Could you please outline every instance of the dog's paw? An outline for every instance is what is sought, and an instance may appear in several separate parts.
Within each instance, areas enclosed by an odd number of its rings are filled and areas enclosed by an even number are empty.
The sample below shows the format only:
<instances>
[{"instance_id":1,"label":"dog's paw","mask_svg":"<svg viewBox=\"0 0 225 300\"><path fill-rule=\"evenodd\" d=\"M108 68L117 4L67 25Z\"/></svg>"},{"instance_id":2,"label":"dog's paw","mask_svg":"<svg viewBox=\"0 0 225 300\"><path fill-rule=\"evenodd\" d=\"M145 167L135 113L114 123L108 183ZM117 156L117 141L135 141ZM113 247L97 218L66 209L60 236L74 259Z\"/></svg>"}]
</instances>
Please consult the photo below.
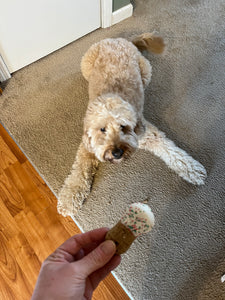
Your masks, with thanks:
<instances>
[{"instance_id":1,"label":"dog's paw","mask_svg":"<svg viewBox=\"0 0 225 300\"><path fill-rule=\"evenodd\" d=\"M179 162L181 167L179 172L178 173L182 178L191 183L195 185L203 185L207 176L207 173L203 165L189 156L187 160L185 163L182 161Z\"/></svg>"},{"instance_id":2,"label":"dog's paw","mask_svg":"<svg viewBox=\"0 0 225 300\"><path fill-rule=\"evenodd\" d=\"M74 213L73 201L72 203L72 199L71 197L71 201L67 202L68 201L59 201L58 199L57 209L58 213L65 217L68 216L72 216L77 213L75 211Z\"/></svg>"},{"instance_id":3,"label":"dog's paw","mask_svg":"<svg viewBox=\"0 0 225 300\"><path fill-rule=\"evenodd\" d=\"M87 195L85 195L87 194L78 190L80 189L75 189L77 190L72 193L71 191L64 188L65 189L62 189L59 195L57 207L58 212L64 216L75 216L78 212L82 206L83 203Z\"/></svg>"}]
</instances>

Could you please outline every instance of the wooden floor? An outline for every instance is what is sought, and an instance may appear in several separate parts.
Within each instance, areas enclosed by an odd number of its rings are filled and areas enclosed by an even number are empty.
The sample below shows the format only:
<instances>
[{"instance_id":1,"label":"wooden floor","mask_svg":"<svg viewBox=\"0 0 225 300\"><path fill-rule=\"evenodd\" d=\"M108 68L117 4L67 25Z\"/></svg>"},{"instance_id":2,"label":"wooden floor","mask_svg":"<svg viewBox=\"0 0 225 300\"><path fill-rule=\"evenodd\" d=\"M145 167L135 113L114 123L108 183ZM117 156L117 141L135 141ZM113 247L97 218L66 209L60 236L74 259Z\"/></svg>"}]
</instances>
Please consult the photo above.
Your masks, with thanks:
<instances>
[{"instance_id":1,"label":"wooden floor","mask_svg":"<svg viewBox=\"0 0 225 300\"><path fill-rule=\"evenodd\" d=\"M43 260L68 238L73 235L80 232L70 217L65 218L58 214L56 208L57 200L45 183L32 166L0 123L0 244L0 299L5 300L23 300L30 299ZM93 299L98 300L110 300L119 299L128 300L129 298L113 276L111 274L99 285L94 294Z\"/></svg>"}]
</instances>

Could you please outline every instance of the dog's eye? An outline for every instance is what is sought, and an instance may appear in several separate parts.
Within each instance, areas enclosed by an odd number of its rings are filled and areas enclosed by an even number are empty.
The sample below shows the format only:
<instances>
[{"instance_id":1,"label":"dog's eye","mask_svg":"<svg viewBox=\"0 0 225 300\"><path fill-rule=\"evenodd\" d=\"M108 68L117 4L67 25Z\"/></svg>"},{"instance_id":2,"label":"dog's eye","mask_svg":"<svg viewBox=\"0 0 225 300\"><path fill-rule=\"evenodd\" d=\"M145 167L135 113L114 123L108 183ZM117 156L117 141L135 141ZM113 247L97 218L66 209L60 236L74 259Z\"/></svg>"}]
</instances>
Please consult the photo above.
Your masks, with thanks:
<instances>
[{"instance_id":1,"label":"dog's eye","mask_svg":"<svg viewBox=\"0 0 225 300\"><path fill-rule=\"evenodd\" d=\"M104 128L99 129L102 131L100 132L105 132L107 130Z\"/></svg>"},{"instance_id":2,"label":"dog's eye","mask_svg":"<svg viewBox=\"0 0 225 300\"><path fill-rule=\"evenodd\" d=\"M120 125L121 130L124 130L126 126L122 125Z\"/></svg>"}]
</instances>

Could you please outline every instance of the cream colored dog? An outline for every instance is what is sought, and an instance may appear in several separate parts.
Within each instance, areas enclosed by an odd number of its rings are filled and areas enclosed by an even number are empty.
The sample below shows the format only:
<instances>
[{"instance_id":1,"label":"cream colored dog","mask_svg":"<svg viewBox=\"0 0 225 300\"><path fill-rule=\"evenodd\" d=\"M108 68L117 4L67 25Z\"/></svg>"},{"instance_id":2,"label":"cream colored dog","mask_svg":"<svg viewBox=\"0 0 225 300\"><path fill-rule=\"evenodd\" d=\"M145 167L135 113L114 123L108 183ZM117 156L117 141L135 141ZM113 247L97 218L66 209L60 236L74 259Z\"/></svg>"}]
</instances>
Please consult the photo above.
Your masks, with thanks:
<instances>
[{"instance_id":1,"label":"cream colored dog","mask_svg":"<svg viewBox=\"0 0 225 300\"><path fill-rule=\"evenodd\" d=\"M159 157L173 170L180 176L187 181L193 184L199 185L203 184L206 177L206 172L204 167L185 152L176 146L173 142L166 138L165 134L144 119L143 115L144 97L144 90L150 81L152 68L149 62L141 53L138 49L143 50L149 50L156 53L162 52L164 47L162 39L151 34L143 34L131 42L121 38L113 39L105 39L93 45L86 53L82 59L81 66L82 74L89 83L89 102L84 122L84 128L83 137L71 173L66 180L59 195L58 204L58 212L65 216L76 214L81 207L90 192L93 178L98 166L99 162L109 161L113 163L118 163L127 158L138 148L150 151Z\"/></svg>"}]
</instances>

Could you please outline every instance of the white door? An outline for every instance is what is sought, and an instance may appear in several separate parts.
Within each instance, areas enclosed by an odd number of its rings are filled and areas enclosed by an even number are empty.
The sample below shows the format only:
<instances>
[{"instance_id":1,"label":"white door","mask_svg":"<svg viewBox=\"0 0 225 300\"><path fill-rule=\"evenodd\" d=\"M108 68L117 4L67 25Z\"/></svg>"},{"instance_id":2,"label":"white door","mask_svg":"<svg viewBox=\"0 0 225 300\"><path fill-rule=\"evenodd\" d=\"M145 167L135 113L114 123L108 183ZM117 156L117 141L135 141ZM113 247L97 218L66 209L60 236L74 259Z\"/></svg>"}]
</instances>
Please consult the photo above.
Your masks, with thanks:
<instances>
[{"instance_id":1,"label":"white door","mask_svg":"<svg viewBox=\"0 0 225 300\"><path fill-rule=\"evenodd\" d=\"M11 73L39 59L79 38L92 31L100 27L100 0L0 0L0 53L6 65Z\"/></svg>"}]
</instances>

